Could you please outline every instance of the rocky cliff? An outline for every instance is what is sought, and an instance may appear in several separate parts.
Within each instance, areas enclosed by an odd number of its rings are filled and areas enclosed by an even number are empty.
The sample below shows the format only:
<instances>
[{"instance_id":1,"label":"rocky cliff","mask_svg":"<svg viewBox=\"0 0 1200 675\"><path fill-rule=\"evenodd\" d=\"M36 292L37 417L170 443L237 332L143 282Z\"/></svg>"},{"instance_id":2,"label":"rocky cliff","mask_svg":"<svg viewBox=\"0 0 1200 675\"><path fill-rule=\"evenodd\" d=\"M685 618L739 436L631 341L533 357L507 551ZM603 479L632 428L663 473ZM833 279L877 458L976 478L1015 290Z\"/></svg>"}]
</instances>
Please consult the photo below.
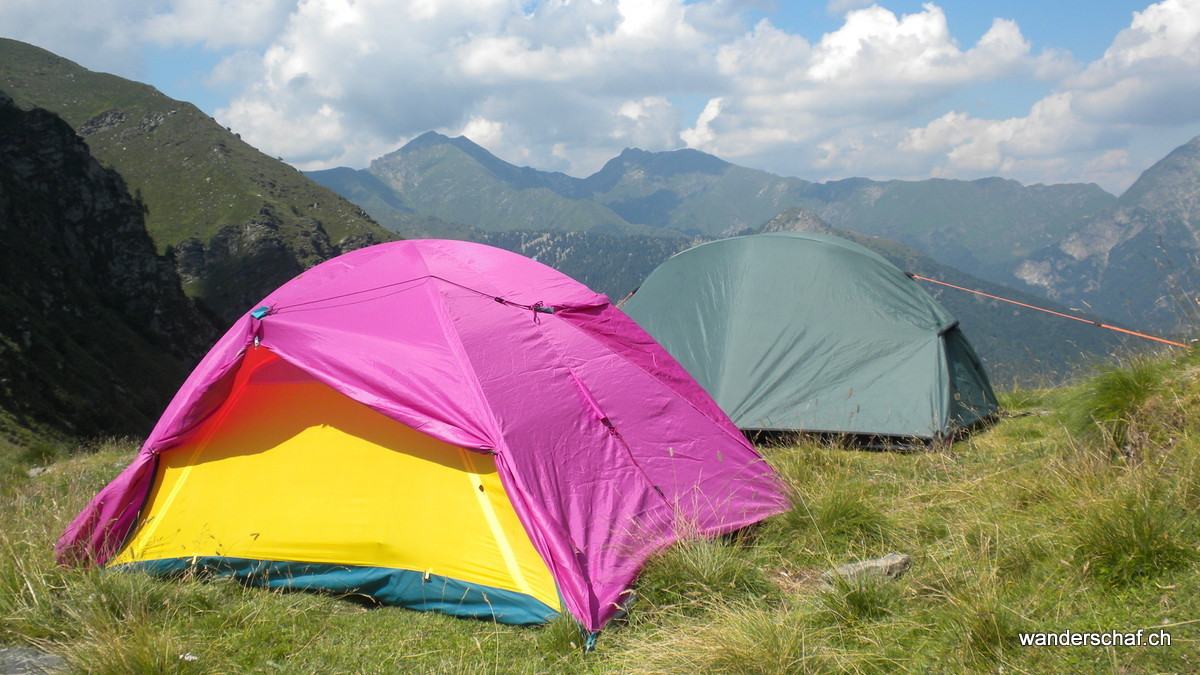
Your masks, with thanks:
<instances>
[{"instance_id":1,"label":"rocky cliff","mask_svg":"<svg viewBox=\"0 0 1200 675\"><path fill-rule=\"evenodd\" d=\"M217 335L215 319L202 313L183 293L172 258L158 254L144 224L144 205L131 195L120 175L100 165L68 124L44 109L19 109L8 95L0 91L0 432L16 427L48 429L71 435L146 433L187 373Z\"/></svg>"},{"instance_id":2,"label":"rocky cliff","mask_svg":"<svg viewBox=\"0 0 1200 675\"><path fill-rule=\"evenodd\" d=\"M1082 228L1024 262L1016 271L1016 276L1033 288L1061 302L1089 307L1098 313L1134 326L1163 331L1193 332L1200 315L1196 289L1200 283L1197 263L1200 258L1200 136L1181 146L1150 168L1121 196L1116 205L1091 218Z\"/></svg>"},{"instance_id":3,"label":"rocky cliff","mask_svg":"<svg viewBox=\"0 0 1200 675\"><path fill-rule=\"evenodd\" d=\"M376 224L362 209L306 178L301 172L245 143L234 130L225 128L191 104L169 98L148 85L89 70L31 45L0 38L0 84L21 107L40 107L57 114L75 129L102 164L117 170L146 207L145 224L160 253L171 252L177 256L185 291L203 301L227 322L247 311L253 303L299 272L340 253L399 237Z\"/></svg>"}]
</instances>

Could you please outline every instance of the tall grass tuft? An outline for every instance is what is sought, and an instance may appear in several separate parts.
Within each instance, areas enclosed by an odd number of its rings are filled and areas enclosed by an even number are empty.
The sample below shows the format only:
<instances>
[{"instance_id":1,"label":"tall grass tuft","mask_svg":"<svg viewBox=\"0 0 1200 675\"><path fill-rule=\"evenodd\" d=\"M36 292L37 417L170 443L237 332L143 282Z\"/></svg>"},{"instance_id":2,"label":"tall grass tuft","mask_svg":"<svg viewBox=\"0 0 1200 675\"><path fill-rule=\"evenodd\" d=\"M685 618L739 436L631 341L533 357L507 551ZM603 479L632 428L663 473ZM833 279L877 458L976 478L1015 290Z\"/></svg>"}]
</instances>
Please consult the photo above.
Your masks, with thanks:
<instances>
[{"instance_id":1,"label":"tall grass tuft","mask_svg":"<svg viewBox=\"0 0 1200 675\"><path fill-rule=\"evenodd\" d=\"M638 581L639 609L647 605L658 610L666 610L694 615L705 611L714 603L733 598L748 598L758 601L768 601L777 596L777 590L754 559L745 548L722 539L691 538L680 541L650 560L643 571Z\"/></svg>"},{"instance_id":2,"label":"tall grass tuft","mask_svg":"<svg viewBox=\"0 0 1200 675\"><path fill-rule=\"evenodd\" d=\"M626 673L673 673L694 672L760 675L853 672L859 670L858 655L845 653L831 646L832 630L814 628L803 612L791 609L766 609L735 604L716 608L711 621L691 626L669 625L632 640L618 662L616 671Z\"/></svg>"},{"instance_id":3,"label":"tall grass tuft","mask_svg":"<svg viewBox=\"0 0 1200 675\"><path fill-rule=\"evenodd\" d=\"M1006 586L995 563L995 554L990 543L981 546L968 543L965 537L959 540L967 555L954 559L950 565L933 564L934 569L926 571L917 591L917 602L925 604L929 611L928 616L952 637L947 646L948 655L961 662L963 669L992 669L1018 646L1017 633L1027 627L1019 614L1005 601L1004 590Z\"/></svg>"},{"instance_id":4,"label":"tall grass tuft","mask_svg":"<svg viewBox=\"0 0 1200 675\"><path fill-rule=\"evenodd\" d=\"M993 663L1001 660L1018 647L1017 635L1023 626L1016 612L1002 603L994 596L989 596L959 606L959 610L955 617L959 631L963 638L965 661L976 666Z\"/></svg>"},{"instance_id":5,"label":"tall grass tuft","mask_svg":"<svg viewBox=\"0 0 1200 675\"><path fill-rule=\"evenodd\" d=\"M767 528L774 539L784 541L785 554L790 551L815 561L826 561L843 557L850 551L873 550L892 533L893 525L869 483L858 479L845 479L828 484L810 485L802 489L793 489L791 498L792 508L774 519Z\"/></svg>"},{"instance_id":6,"label":"tall grass tuft","mask_svg":"<svg viewBox=\"0 0 1200 675\"><path fill-rule=\"evenodd\" d=\"M860 623L880 620L899 612L903 602L904 588L899 582L876 575L867 574L848 578L838 576L831 580L830 584L819 592L820 603L831 623L847 626L854 626Z\"/></svg>"},{"instance_id":7,"label":"tall grass tuft","mask_svg":"<svg viewBox=\"0 0 1200 675\"><path fill-rule=\"evenodd\" d=\"M577 653L585 647L585 637L581 625L572 617L564 611L547 624L539 629L539 634L537 638L537 647L544 653L549 655L566 656Z\"/></svg>"},{"instance_id":8,"label":"tall grass tuft","mask_svg":"<svg viewBox=\"0 0 1200 675\"><path fill-rule=\"evenodd\" d=\"M61 656L71 671L96 675L127 675L133 673L175 674L220 672L220 667L214 670L203 655L198 655L189 651L176 639L152 627L142 624L135 624L126 630L93 633L61 650Z\"/></svg>"},{"instance_id":9,"label":"tall grass tuft","mask_svg":"<svg viewBox=\"0 0 1200 675\"><path fill-rule=\"evenodd\" d=\"M1197 517L1194 511L1179 507L1173 494L1160 487L1138 487L1125 494L1102 501L1081 513L1075 531L1076 556L1088 576L1111 586L1125 586L1185 567L1200 557L1196 547Z\"/></svg>"},{"instance_id":10,"label":"tall grass tuft","mask_svg":"<svg viewBox=\"0 0 1200 675\"><path fill-rule=\"evenodd\" d=\"M1008 412L1028 412L1045 406L1047 389L1015 387L1009 390L996 393L1001 410Z\"/></svg>"},{"instance_id":11,"label":"tall grass tuft","mask_svg":"<svg viewBox=\"0 0 1200 675\"><path fill-rule=\"evenodd\" d=\"M1107 366L1080 387L1066 402L1066 412L1069 429L1079 438L1091 441L1101 446L1113 457L1120 455L1133 456L1137 449L1130 447L1131 431L1139 411L1161 384L1168 370L1169 362L1156 358L1140 356L1129 359L1125 367Z\"/></svg>"}]
</instances>

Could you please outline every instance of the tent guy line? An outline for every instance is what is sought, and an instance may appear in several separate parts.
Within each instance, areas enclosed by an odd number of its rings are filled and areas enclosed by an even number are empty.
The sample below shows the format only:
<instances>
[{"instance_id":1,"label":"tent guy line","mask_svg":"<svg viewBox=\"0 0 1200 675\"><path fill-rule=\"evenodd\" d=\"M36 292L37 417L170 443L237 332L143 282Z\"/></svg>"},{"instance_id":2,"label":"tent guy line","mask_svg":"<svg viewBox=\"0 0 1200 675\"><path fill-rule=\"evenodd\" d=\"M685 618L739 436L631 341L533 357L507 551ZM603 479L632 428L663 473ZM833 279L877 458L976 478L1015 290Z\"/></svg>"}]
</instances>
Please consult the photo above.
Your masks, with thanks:
<instances>
[{"instance_id":1,"label":"tent guy line","mask_svg":"<svg viewBox=\"0 0 1200 675\"><path fill-rule=\"evenodd\" d=\"M557 309L551 305L545 305L543 301L537 301L531 305L520 303L455 282L436 275L425 275L415 278L381 285L376 287L283 306L262 306L252 310L251 315L258 320L270 315L274 315L286 312L301 311L299 308L371 293L408 284L415 286L432 279L440 281L493 300L500 304L528 310L538 313L554 314ZM363 300L363 302L378 299L373 297Z\"/></svg>"},{"instance_id":2,"label":"tent guy line","mask_svg":"<svg viewBox=\"0 0 1200 675\"><path fill-rule=\"evenodd\" d=\"M964 287L906 272L907 276L914 279L941 285L1028 308L1073 320L1091 324L1097 327L1115 331L1151 340L1170 345L1190 349L1190 345L1110 325L1097 321L1074 316L1048 309L1028 304Z\"/></svg>"}]
</instances>

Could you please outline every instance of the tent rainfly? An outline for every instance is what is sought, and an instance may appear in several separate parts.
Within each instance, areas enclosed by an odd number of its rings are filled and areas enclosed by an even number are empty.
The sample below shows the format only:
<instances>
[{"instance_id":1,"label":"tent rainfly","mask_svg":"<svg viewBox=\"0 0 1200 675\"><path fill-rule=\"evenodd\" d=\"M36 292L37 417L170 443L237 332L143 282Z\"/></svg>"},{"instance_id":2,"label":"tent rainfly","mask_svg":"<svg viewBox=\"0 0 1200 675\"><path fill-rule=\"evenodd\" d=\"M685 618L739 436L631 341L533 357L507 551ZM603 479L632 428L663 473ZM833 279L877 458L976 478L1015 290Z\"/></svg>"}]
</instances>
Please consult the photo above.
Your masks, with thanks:
<instances>
[{"instance_id":1,"label":"tent rainfly","mask_svg":"<svg viewBox=\"0 0 1200 675\"><path fill-rule=\"evenodd\" d=\"M984 369L954 318L899 269L869 249L836 237L814 233L780 232L731 238L702 244L673 256L655 269L621 308L661 343L715 399L725 412L744 430L798 431L854 436L892 445L945 440L998 412L997 402Z\"/></svg>"},{"instance_id":2,"label":"tent rainfly","mask_svg":"<svg viewBox=\"0 0 1200 675\"><path fill-rule=\"evenodd\" d=\"M613 616L647 557L683 536L716 536L786 509L777 477L710 398L665 351L604 297L544 265L507 251L465 242L410 240L364 248L332 259L287 282L231 327L184 383L133 462L74 519L55 547L59 561L170 575L196 570L257 585L368 595L385 603L519 624L542 622L565 610L593 635Z\"/></svg>"}]
</instances>

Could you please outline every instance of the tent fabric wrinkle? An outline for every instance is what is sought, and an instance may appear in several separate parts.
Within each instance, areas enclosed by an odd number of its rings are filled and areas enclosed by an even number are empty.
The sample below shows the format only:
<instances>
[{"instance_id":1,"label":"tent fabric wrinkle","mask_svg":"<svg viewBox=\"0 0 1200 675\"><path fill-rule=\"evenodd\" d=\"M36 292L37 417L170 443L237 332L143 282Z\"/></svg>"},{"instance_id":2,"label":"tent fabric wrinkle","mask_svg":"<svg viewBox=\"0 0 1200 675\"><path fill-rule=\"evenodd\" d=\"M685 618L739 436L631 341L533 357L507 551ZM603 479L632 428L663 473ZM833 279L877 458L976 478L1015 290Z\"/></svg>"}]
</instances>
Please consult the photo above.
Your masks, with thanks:
<instances>
[{"instance_id":1,"label":"tent fabric wrinkle","mask_svg":"<svg viewBox=\"0 0 1200 675\"><path fill-rule=\"evenodd\" d=\"M710 396L654 339L602 296L554 270L516 254L469 242L410 240L359 249L312 268L272 292L228 330L185 381L131 465L97 495L66 529L55 550L60 560L168 572L198 562L253 584L284 570L304 570L307 588L335 590L348 583L381 590L385 601L469 616L486 615L478 600L502 592L511 606L506 622L566 610L591 633L603 628L648 557L681 537L721 535L787 509L779 479ZM311 512L320 533L270 526L270 517L293 496L271 482L262 497L245 504L221 491L237 483L253 494L254 480L242 471L265 471L274 462L298 462L288 473L314 495L322 493L321 476L328 473L330 496L355 480L345 471L366 471L379 486L379 471L397 471L393 480L421 481L401 489L377 489L380 523L366 521L359 496ZM405 540L410 514L388 510L428 498L434 484L454 508L431 510L419 517L466 518L490 544L474 548L481 560L449 560L449 535L469 525L440 525L445 534ZM241 551L228 559L194 539L158 541L209 527L229 538L222 550ZM374 528L397 539L366 546L338 537ZM419 581L430 569L403 568L408 560L429 560L444 592ZM330 520L339 509L353 507L354 526L339 527ZM347 574L328 569L342 550L354 555ZM556 590L551 598L528 581L545 574ZM451 449L463 457L443 465L429 460ZM263 536L250 541L241 534L243 517ZM150 535L148 521L179 522ZM207 517L203 505L208 498L225 504Z\"/></svg>"}]
</instances>

